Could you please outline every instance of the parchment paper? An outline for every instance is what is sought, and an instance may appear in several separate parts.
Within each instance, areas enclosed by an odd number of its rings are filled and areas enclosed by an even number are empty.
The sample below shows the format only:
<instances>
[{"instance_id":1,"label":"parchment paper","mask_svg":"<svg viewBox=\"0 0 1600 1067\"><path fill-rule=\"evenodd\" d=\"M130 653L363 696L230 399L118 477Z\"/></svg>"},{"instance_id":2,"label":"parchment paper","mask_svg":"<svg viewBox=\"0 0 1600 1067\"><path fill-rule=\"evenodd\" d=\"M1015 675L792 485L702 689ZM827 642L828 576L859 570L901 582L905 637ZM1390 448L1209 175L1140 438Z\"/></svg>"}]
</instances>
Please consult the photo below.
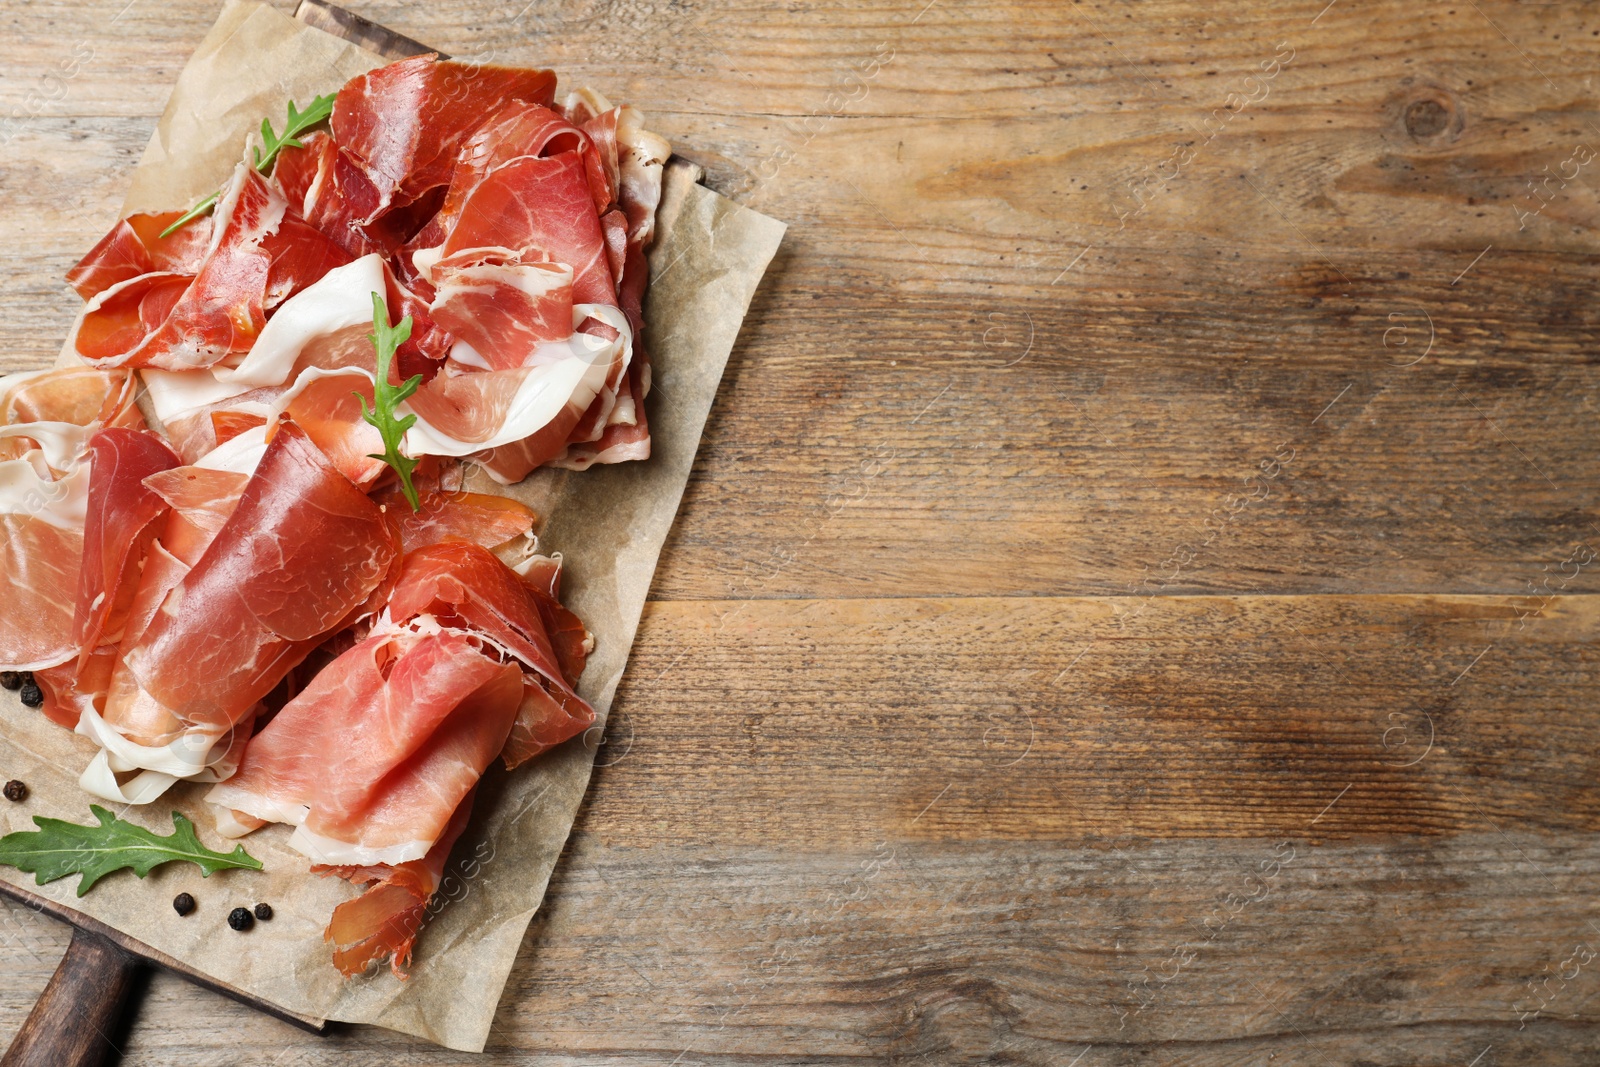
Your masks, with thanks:
<instances>
[{"instance_id":1,"label":"parchment paper","mask_svg":"<svg viewBox=\"0 0 1600 1067\"><path fill-rule=\"evenodd\" d=\"M440 897L448 899L419 936L410 980L402 983L388 973L344 982L334 968L321 934L335 905L356 892L338 879L309 876L305 857L286 848L288 827L269 827L244 839L266 872L222 872L205 880L188 864L169 864L141 881L127 871L107 878L79 900L74 877L36 888L31 875L0 867L0 876L90 915L241 990L309 1016L381 1025L460 1050L482 1051L508 973L575 819L592 770L600 732L598 728L510 774L493 767L481 786L472 823L457 846ZM540 471L508 491L477 475L470 487L517 496L543 515L542 548L565 556L564 599L585 620L598 642L579 689L604 719L622 675L658 558L672 524L724 366L758 282L779 244L785 226L694 184L678 182L662 210L645 315L656 376L647 406L654 441L651 460L581 471ZM231 0L183 72L136 174L122 213L185 206L216 188L240 157L246 135L268 115L280 120L289 97L302 104L385 60L255 2ZM75 782L93 747L0 691L0 779L21 778L32 791L26 803L0 805L4 830L31 829L35 813L90 823L89 798ZM125 817L167 834L174 807L193 817L208 845L221 846L201 799L205 788L182 785L151 806L123 811ZM228 910L261 900L272 902L276 918L242 935L226 928ZM194 894L200 910L178 918L169 903L180 890Z\"/></svg>"}]
</instances>

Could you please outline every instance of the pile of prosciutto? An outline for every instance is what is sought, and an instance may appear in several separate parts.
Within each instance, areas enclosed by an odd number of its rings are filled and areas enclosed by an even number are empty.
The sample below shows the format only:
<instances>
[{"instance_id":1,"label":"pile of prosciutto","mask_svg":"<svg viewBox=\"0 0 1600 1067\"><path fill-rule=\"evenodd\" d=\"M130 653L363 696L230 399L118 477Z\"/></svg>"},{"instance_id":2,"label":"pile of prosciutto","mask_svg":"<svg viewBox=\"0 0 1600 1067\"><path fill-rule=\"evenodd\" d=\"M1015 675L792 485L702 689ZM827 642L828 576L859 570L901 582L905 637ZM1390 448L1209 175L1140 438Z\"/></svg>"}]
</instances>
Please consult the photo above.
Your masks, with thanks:
<instances>
[{"instance_id":1,"label":"pile of prosciutto","mask_svg":"<svg viewBox=\"0 0 1600 1067\"><path fill-rule=\"evenodd\" d=\"M649 457L644 401L651 387L641 311L667 146L634 111L584 89L558 101L552 72L451 63L427 55L381 67L341 87L326 130L303 135L263 173L246 158L221 190L213 212L175 227L183 208L122 219L67 276L86 302L67 342L79 365L0 379L0 667L34 673L46 716L94 744L80 784L103 799L149 804L180 780L207 783L219 832L231 837L283 822L314 872L343 876L366 890L337 909L327 930L338 969L351 976L385 960L403 977L414 938L482 776L497 757L511 769L588 729L595 714L575 690L594 640L560 600L561 560L538 552L534 513L506 497L462 491L463 464L474 463L507 484L544 465L575 469ZM389 369L389 385L422 376L398 414L417 416L402 438L420 508L407 501L365 409L374 404L373 294L412 329Z\"/></svg>"}]
</instances>

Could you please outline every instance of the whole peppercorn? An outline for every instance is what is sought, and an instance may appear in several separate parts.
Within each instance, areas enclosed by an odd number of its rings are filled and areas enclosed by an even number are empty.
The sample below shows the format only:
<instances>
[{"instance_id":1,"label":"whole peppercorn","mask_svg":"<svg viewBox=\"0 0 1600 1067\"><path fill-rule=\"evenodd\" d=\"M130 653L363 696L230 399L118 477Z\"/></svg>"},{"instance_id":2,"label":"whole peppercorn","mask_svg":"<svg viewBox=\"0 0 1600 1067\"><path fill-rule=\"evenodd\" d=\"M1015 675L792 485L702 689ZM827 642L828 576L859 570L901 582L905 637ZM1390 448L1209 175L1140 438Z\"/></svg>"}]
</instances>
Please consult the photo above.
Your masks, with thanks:
<instances>
[{"instance_id":1,"label":"whole peppercorn","mask_svg":"<svg viewBox=\"0 0 1600 1067\"><path fill-rule=\"evenodd\" d=\"M249 909L242 907L237 907L230 912L228 918L228 924L233 930L242 932L250 929L254 922L254 918Z\"/></svg>"},{"instance_id":2,"label":"whole peppercorn","mask_svg":"<svg viewBox=\"0 0 1600 1067\"><path fill-rule=\"evenodd\" d=\"M177 895L173 901L173 907L179 916L187 916L195 910L196 903L191 894L185 892Z\"/></svg>"},{"instance_id":3,"label":"whole peppercorn","mask_svg":"<svg viewBox=\"0 0 1600 1067\"><path fill-rule=\"evenodd\" d=\"M31 680L22 684L19 695L22 703L31 708L40 708L44 702L44 695L41 688Z\"/></svg>"},{"instance_id":4,"label":"whole peppercorn","mask_svg":"<svg viewBox=\"0 0 1600 1067\"><path fill-rule=\"evenodd\" d=\"M17 691L27 679L26 672L5 671L0 673L0 687L10 691Z\"/></svg>"},{"instance_id":5,"label":"whole peppercorn","mask_svg":"<svg viewBox=\"0 0 1600 1067\"><path fill-rule=\"evenodd\" d=\"M27 798L28 792L26 785L19 780L10 780L3 786L3 793L6 799L13 802L19 802Z\"/></svg>"},{"instance_id":6,"label":"whole peppercorn","mask_svg":"<svg viewBox=\"0 0 1600 1067\"><path fill-rule=\"evenodd\" d=\"M273 910L270 904L262 902L255 905L254 910L254 917L259 920L268 921L273 918Z\"/></svg>"}]
</instances>

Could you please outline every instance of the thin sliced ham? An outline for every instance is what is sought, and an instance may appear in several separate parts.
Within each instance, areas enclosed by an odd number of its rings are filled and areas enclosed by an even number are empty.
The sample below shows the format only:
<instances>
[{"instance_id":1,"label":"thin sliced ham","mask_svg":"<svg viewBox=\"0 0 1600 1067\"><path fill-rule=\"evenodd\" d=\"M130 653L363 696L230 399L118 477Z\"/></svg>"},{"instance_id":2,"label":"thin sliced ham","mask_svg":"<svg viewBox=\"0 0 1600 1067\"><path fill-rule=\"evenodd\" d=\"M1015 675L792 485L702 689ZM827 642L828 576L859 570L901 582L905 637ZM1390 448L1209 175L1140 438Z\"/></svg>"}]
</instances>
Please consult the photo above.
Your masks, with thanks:
<instances>
[{"instance_id":1,"label":"thin sliced ham","mask_svg":"<svg viewBox=\"0 0 1600 1067\"><path fill-rule=\"evenodd\" d=\"M388 65L351 80L338 93L331 121L332 134L343 152L358 162L374 195L371 210L354 219L368 224L385 212L412 203L430 191L448 185L460 147L488 116L513 99L546 105L553 101L556 81L553 72L439 61L433 56L421 56Z\"/></svg>"},{"instance_id":2,"label":"thin sliced ham","mask_svg":"<svg viewBox=\"0 0 1600 1067\"><path fill-rule=\"evenodd\" d=\"M420 507L414 513L397 487L373 495L374 499L398 516L403 550L408 553L446 541L459 540L494 549L531 534L538 517L519 501L496 495L461 492L444 492L418 486Z\"/></svg>"},{"instance_id":3,"label":"thin sliced ham","mask_svg":"<svg viewBox=\"0 0 1600 1067\"><path fill-rule=\"evenodd\" d=\"M168 505L142 483L145 478L178 466L178 456L153 433L129 428L111 427L98 430L88 442L85 459L90 470L73 639L79 650L76 658L34 674L45 697L42 714L68 729L74 729L85 710L102 708L119 658L118 645L132 611L146 557Z\"/></svg>"},{"instance_id":4,"label":"thin sliced ham","mask_svg":"<svg viewBox=\"0 0 1600 1067\"><path fill-rule=\"evenodd\" d=\"M86 715L78 726L123 765L112 770L142 769L176 777L196 777L241 747L258 702L323 639L360 618L381 594L399 552L397 534L380 509L343 476L292 421L282 421L222 528L163 600L141 635L124 646L122 684L114 683L104 717Z\"/></svg>"},{"instance_id":5,"label":"thin sliced ham","mask_svg":"<svg viewBox=\"0 0 1600 1067\"><path fill-rule=\"evenodd\" d=\"M261 245L279 227L288 205L282 195L248 165L240 163L213 215L211 246L195 275L172 271L155 271L111 286L94 296L85 307L69 341L74 351L88 363L102 367L154 367L177 370L208 366L231 353L247 351L265 323L265 296L272 257Z\"/></svg>"},{"instance_id":6,"label":"thin sliced ham","mask_svg":"<svg viewBox=\"0 0 1600 1067\"><path fill-rule=\"evenodd\" d=\"M99 427L140 420L132 404L132 383L126 373L71 370L9 376L0 380L0 503L0 647L0 669L41 671L73 660L81 650L76 622L84 543L84 524L89 504L90 466L86 459L88 443Z\"/></svg>"},{"instance_id":7,"label":"thin sliced ham","mask_svg":"<svg viewBox=\"0 0 1600 1067\"><path fill-rule=\"evenodd\" d=\"M159 213L138 213L118 222L66 276L66 281L87 301L113 285L156 272L190 275L197 273L209 247L212 229L212 218L197 219L164 238L159 235L183 215L181 210Z\"/></svg>"},{"instance_id":8,"label":"thin sliced ham","mask_svg":"<svg viewBox=\"0 0 1600 1067\"><path fill-rule=\"evenodd\" d=\"M313 873L335 875L367 887L361 895L336 907L324 935L334 947L333 963L345 977L352 977L388 960L396 977L405 980L415 939L429 917L433 895L439 889L451 849L468 825L473 799L471 794L461 802L447 827L424 858L396 865L358 866L313 866Z\"/></svg>"},{"instance_id":9,"label":"thin sliced ham","mask_svg":"<svg viewBox=\"0 0 1600 1067\"><path fill-rule=\"evenodd\" d=\"M266 821L296 825L290 844L317 863L331 865L397 865L426 857L481 774L497 755L511 767L593 725L594 713L576 694L564 668L581 671L588 640L580 622L553 600L558 579L547 565L525 579L479 544L452 540L411 551L372 634L329 663L249 744L237 774L208 793L224 831L247 830ZM562 651L552 642L549 627L558 630Z\"/></svg>"},{"instance_id":10,"label":"thin sliced ham","mask_svg":"<svg viewBox=\"0 0 1600 1067\"><path fill-rule=\"evenodd\" d=\"M166 512L168 504L145 484L146 478L182 465L179 456L157 436L147 431L113 427L100 430L88 442L90 473L83 557L75 616L75 637L84 658L103 643L116 643L122 637L146 551L159 530L156 523Z\"/></svg>"},{"instance_id":11,"label":"thin sliced ham","mask_svg":"<svg viewBox=\"0 0 1600 1067\"><path fill-rule=\"evenodd\" d=\"M522 705L502 755L509 769L585 731L594 722L594 710L575 693L576 676L566 676L547 627L543 600L550 600L550 581L529 583L482 546L458 540L431 546L409 554L399 580L391 594L385 614L394 621L426 616L482 635L524 666L526 673Z\"/></svg>"},{"instance_id":12,"label":"thin sliced ham","mask_svg":"<svg viewBox=\"0 0 1600 1067\"><path fill-rule=\"evenodd\" d=\"M289 843L316 863L334 865L398 864L425 857L485 768L501 751L518 712L524 683L518 666L487 654L479 637L433 629L376 632L328 665L251 740L237 774L207 794L210 803L260 819L297 825Z\"/></svg>"},{"instance_id":13,"label":"thin sliced ham","mask_svg":"<svg viewBox=\"0 0 1600 1067\"><path fill-rule=\"evenodd\" d=\"M585 327L562 341L539 344L523 366L509 370L475 370L452 358L443 372L421 387L406 404L420 419L407 435L406 446L410 455L471 456L498 480L507 483L520 480L536 467L562 453L571 434L599 394L625 374L631 352L631 330L623 314L605 305L576 305L572 317Z\"/></svg>"},{"instance_id":14,"label":"thin sliced ham","mask_svg":"<svg viewBox=\"0 0 1600 1067\"><path fill-rule=\"evenodd\" d=\"M276 186L241 162L223 193L210 223L210 242L198 263L192 257L151 257L153 270L133 276L122 270L94 268L80 286L85 289L116 276L128 275L94 291L74 327L69 345L84 361L99 367L151 367L175 371L201 368L250 350L273 308L351 258L346 251L300 217Z\"/></svg>"}]
</instances>

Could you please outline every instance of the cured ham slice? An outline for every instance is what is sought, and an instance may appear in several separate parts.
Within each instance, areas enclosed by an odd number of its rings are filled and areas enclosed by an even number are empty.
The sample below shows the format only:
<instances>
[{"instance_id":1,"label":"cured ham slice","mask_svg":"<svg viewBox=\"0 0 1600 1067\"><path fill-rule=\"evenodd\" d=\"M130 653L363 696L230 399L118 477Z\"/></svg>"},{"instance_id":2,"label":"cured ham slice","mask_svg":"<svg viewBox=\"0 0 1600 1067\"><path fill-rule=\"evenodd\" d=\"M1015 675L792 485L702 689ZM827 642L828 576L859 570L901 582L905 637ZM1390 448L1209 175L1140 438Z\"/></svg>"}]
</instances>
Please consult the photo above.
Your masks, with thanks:
<instances>
[{"instance_id":1,"label":"cured ham slice","mask_svg":"<svg viewBox=\"0 0 1600 1067\"><path fill-rule=\"evenodd\" d=\"M374 499L398 515L403 552L410 553L431 545L453 540L467 541L491 549L530 536L536 521L536 514L518 501L495 495L460 492L447 493L419 487L420 510L413 512L398 488L374 495Z\"/></svg>"},{"instance_id":2,"label":"cured ham slice","mask_svg":"<svg viewBox=\"0 0 1600 1067\"><path fill-rule=\"evenodd\" d=\"M189 275L197 273L210 244L212 221L209 217L195 220L164 238L159 235L184 213L175 210L170 212L135 214L119 222L66 276L66 281L87 301L113 285L156 272Z\"/></svg>"},{"instance_id":3,"label":"cured ham slice","mask_svg":"<svg viewBox=\"0 0 1600 1067\"><path fill-rule=\"evenodd\" d=\"M555 79L553 72L437 61L434 56L422 56L388 65L351 80L338 93L330 123L339 151L335 169L346 227L368 229L384 215L408 207L449 184L460 147L488 116L513 100L548 105L554 99Z\"/></svg>"},{"instance_id":4,"label":"cured ham slice","mask_svg":"<svg viewBox=\"0 0 1600 1067\"><path fill-rule=\"evenodd\" d=\"M492 369L505 370L521 367L542 343L564 340L573 333L573 273L566 265L546 263L495 262L479 250L471 250L466 261L454 256L434 265L429 274L437 294L429 309L437 324L484 358Z\"/></svg>"},{"instance_id":5,"label":"cured ham slice","mask_svg":"<svg viewBox=\"0 0 1600 1067\"><path fill-rule=\"evenodd\" d=\"M300 136L300 146L287 146L280 151L273 168L272 179L292 207L307 219L314 217L315 207L323 191L337 146L330 134L321 130Z\"/></svg>"},{"instance_id":6,"label":"cured ham slice","mask_svg":"<svg viewBox=\"0 0 1600 1067\"><path fill-rule=\"evenodd\" d=\"M391 620L428 616L447 626L459 626L482 635L526 667L526 682L522 705L505 746L504 761L509 769L583 732L594 723L594 710L575 693L576 676L566 676L545 622L555 614L550 584L528 583L483 547L457 540L435 545L410 554L386 610ZM577 618L568 613L560 618L563 625Z\"/></svg>"},{"instance_id":7,"label":"cured ham slice","mask_svg":"<svg viewBox=\"0 0 1600 1067\"><path fill-rule=\"evenodd\" d=\"M372 634L336 658L249 743L237 775L209 791L207 800L222 810L219 828L247 830L268 820L296 825L290 844L318 863L332 865L397 865L426 857L487 766L498 754L510 767L592 726L594 711L576 695L565 669L581 671L589 640L580 622L554 599L557 579L551 561L526 580L483 547L468 541L449 541L411 551Z\"/></svg>"},{"instance_id":8,"label":"cured ham slice","mask_svg":"<svg viewBox=\"0 0 1600 1067\"><path fill-rule=\"evenodd\" d=\"M90 438L101 426L138 420L128 374L72 370L10 376L0 381L0 504L0 667L9 670L44 670L73 660L80 651L76 629L77 595L81 582L85 518L89 502L90 466L84 459Z\"/></svg>"},{"instance_id":9,"label":"cured ham slice","mask_svg":"<svg viewBox=\"0 0 1600 1067\"><path fill-rule=\"evenodd\" d=\"M269 310L350 258L342 249L292 211L282 193L247 164L240 164L219 202L210 225L210 241L198 265L191 256L151 258L153 271L125 277L93 293L73 330L70 346L85 361L99 367L153 367L176 371L209 366L226 357L249 350L265 324ZM80 285L85 289L128 271L113 261L105 267L90 265ZM119 247L129 244L114 233L109 240Z\"/></svg>"},{"instance_id":10,"label":"cured ham slice","mask_svg":"<svg viewBox=\"0 0 1600 1067\"><path fill-rule=\"evenodd\" d=\"M500 482L515 482L541 464L561 454L571 433L599 394L625 373L631 348L631 329L617 309L601 305L576 305L572 318L594 324L562 341L539 344L524 366L510 370L472 370L453 358L442 373L419 389L407 403L420 420L407 434L406 449L412 455L472 456Z\"/></svg>"},{"instance_id":11,"label":"cured ham slice","mask_svg":"<svg viewBox=\"0 0 1600 1067\"><path fill-rule=\"evenodd\" d=\"M77 658L35 674L46 697L43 714L69 729L75 727L85 708L102 706L117 662L117 646L131 612L145 558L168 505L143 484L145 478L178 466L179 458L163 441L146 431L115 427L100 430L88 441L86 458L90 470L73 635Z\"/></svg>"},{"instance_id":12,"label":"cured ham slice","mask_svg":"<svg viewBox=\"0 0 1600 1067\"><path fill-rule=\"evenodd\" d=\"M463 194L459 214L440 248L444 258L470 249L507 248L523 262L556 262L568 266L573 272L573 301L580 303L616 304L615 284L607 258L604 234L594 205L582 152L573 151L550 157L519 157L491 169Z\"/></svg>"},{"instance_id":13,"label":"cured ham slice","mask_svg":"<svg viewBox=\"0 0 1600 1067\"><path fill-rule=\"evenodd\" d=\"M112 427L97 432L88 443L90 474L83 557L75 618L75 639L85 660L100 644L119 642L126 623L145 554L158 530L155 522L168 510L164 499L145 485L146 478L182 465L179 457L161 439L146 431Z\"/></svg>"},{"instance_id":14,"label":"cured ham slice","mask_svg":"<svg viewBox=\"0 0 1600 1067\"><path fill-rule=\"evenodd\" d=\"M197 560L163 598L140 636L124 645L123 659L103 716L84 715L78 726L120 763L111 770L144 769L175 777L194 777L233 754L244 743L257 702L322 640L372 609L398 556L397 537L380 509L334 468L299 427L287 419L278 427L231 513Z\"/></svg>"},{"instance_id":15,"label":"cured ham slice","mask_svg":"<svg viewBox=\"0 0 1600 1067\"><path fill-rule=\"evenodd\" d=\"M297 825L289 844L319 864L346 865L398 864L425 857L485 768L500 752L518 712L523 686L520 668L485 653L482 639L433 627L422 632L380 630L332 662L250 742L237 774L208 793L208 802L257 818Z\"/></svg>"},{"instance_id":16,"label":"cured ham slice","mask_svg":"<svg viewBox=\"0 0 1600 1067\"><path fill-rule=\"evenodd\" d=\"M335 875L368 887L360 896L336 907L325 933L325 941L334 945L333 963L345 977L353 977L388 959L394 976L405 980L415 939L429 916L431 900L440 887L450 852L468 824L473 798L471 794L460 804L447 827L424 858L393 866L313 866L314 873Z\"/></svg>"},{"instance_id":17,"label":"cured ham slice","mask_svg":"<svg viewBox=\"0 0 1600 1067\"><path fill-rule=\"evenodd\" d=\"M130 374L118 371L103 371L86 368L68 368L8 375L0 379L0 427L18 427L27 423L66 423L80 427L123 426L144 426L144 421L134 403L137 383ZM26 432L18 429L11 433L26 438Z\"/></svg>"},{"instance_id":18,"label":"cured ham slice","mask_svg":"<svg viewBox=\"0 0 1600 1067\"><path fill-rule=\"evenodd\" d=\"M229 354L247 350L265 322L264 300L271 257L262 247L263 240L278 228L288 204L283 197L249 166L240 164L216 208L207 256L194 275L170 271L151 272L108 287L89 300L70 339L74 352L96 366L158 367L177 370L207 366Z\"/></svg>"}]
</instances>

